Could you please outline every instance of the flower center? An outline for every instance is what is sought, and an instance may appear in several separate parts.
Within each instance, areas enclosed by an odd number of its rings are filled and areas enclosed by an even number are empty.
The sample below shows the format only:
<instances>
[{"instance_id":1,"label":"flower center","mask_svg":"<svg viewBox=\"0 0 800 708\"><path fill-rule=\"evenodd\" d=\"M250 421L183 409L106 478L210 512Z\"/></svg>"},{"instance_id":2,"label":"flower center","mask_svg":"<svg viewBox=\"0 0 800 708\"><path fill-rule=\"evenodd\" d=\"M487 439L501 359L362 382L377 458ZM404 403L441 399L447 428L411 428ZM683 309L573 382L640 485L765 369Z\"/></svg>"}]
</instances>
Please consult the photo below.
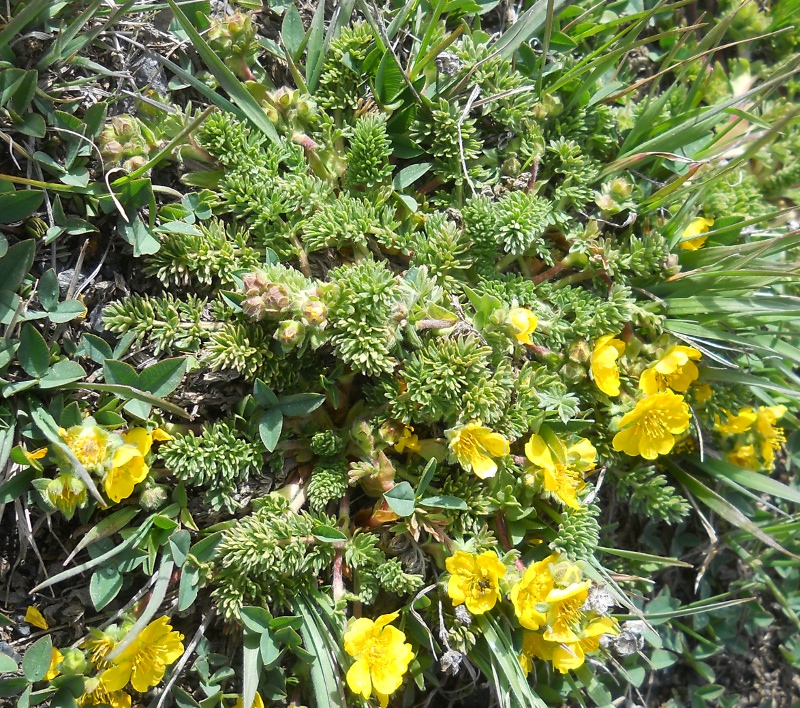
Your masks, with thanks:
<instances>
[{"instance_id":1,"label":"flower center","mask_svg":"<svg viewBox=\"0 0 800 708\"><path fill-rule=\"evenodd\" d=\"M494 593L495 589L492 579L484 569L480 569L479 574L475 574L470 581L470 590L473 595L481 596L488 593Z\"/></svg>"},{"instance_id":2,"label":"flower center","mask_svg":"<svg viewBox=\"0 0 800 708\"><path fill-rule=\"evenodd\" d=\"M645 436L652 438L658 438L662 437L665 430L665 426L658 412L646 412L640 419L637 426L644 432Z\"/></svg>"}]
</instances>

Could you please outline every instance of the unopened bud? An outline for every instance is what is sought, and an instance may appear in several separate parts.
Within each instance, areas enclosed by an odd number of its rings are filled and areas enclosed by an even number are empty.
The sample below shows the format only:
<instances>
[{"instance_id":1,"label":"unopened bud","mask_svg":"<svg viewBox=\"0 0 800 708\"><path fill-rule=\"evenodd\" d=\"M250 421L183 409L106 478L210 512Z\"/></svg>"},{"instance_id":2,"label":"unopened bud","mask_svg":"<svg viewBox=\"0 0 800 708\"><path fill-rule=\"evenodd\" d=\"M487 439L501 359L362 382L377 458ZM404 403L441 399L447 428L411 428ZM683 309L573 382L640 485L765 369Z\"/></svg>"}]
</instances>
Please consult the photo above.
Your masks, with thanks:
<instances>
[{"instance_id":1,"label":"unopened bud","mask_svg":"<svg viewBox=\"0 0 800 708\"><path fill-rule=\"evenodd\" d=\"M246 295L250 296L259 294L263 288L267 285L267 279L265 274L261 271L257 271L245 274L242 278L245 292Z\"/></svg>"},{"instance_id":2,"label":"unopened bud","mask_svg":"<svg viewBox=\"0 0 800 708\"><path fill-rule=\"evenodd\" d=\"M300 322L289 320L280 323L279 327L274 336L280 343L286 349L292 348L302 343L305 336L305 326Z\"/></svg>"},{"instance_id":3,"label":"unopened bud","mask_svg":"<svg viewBox=\"0 0 800 708\"><path fill-rule=\"evenodd\" d=\"M326 321L328 309L325 304L316 298L313 298L306 301L302 308L302 316L309 325L318 326L322 324Z\"/></svg>"},{"instance_id":4,"label":"unopened bud","mask_svg":"<svg viewBox=\"0 0 800 708\"><path fill-rule=\"evenodd\" d=\"M153 512L163 507L167 502L169 498L169 492L166 487L159 485L155 485L147 488L140 494L139 503L141 508L148 512Z\"/></svg>"},{"instance_id":5,"label":"unopened bud","mask_svg":"<svg viewBox=\"0 0 800 708\"><path fill-rule=\"evenodd\" d=\"M73 647L68 647L62 650L63 659L59 667L62 674L67 675L79 675L85 672L87 665L86 657L82 651Z\"/></svg>"},{"instance_id":6,"label":"unopened bud","mask_svg":"<svg viewBox=\"0 0 800 708\"><path fill-rule=\"evenodd\" d=\"M591 349L588 342L585 340L579 340L569 349L568 358L573 362L583 364L587 362L591 355Z\"/></svg>"}]
</instances>

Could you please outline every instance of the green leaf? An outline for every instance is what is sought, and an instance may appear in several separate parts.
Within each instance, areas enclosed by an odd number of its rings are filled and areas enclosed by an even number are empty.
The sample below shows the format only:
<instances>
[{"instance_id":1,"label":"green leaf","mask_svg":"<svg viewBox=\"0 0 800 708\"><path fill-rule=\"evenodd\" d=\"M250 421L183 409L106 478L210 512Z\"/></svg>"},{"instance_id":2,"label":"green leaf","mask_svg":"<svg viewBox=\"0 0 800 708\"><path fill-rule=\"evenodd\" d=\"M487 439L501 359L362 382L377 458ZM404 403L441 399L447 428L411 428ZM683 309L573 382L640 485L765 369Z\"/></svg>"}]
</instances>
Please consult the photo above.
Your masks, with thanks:
<instances>
[{"instance_id":1,"label":"green leaf","mask_svg":"<svg viewBox=\"0 0 800 708\"><path fill-rule=\"evenodd\" d=\"M295 417L307 415L321 406L326 399L325 394L307 393L303 393L279 397L278 406L283 415L290 417Z\"/></svg>"},{"instance_id":2,"label":"green leaf","mask_svg":"<svg viewBox=\"0 0 800 708\"><path fill-rule=\"evenodd\" d=\"M419 502L420 505L444 509L459 510L467 511L469 507L463 499L454 496L446 495L436 495L434 496L426 497Z\"/></svg>"},{"instance_id":3,"label":"green leaf","mask_svg":"<svg viewBox=\"0 0 800 708\"><path fill-rule=\"evenodd\" d=\"M83 333L81 341L85 354L95 362L99 364L103 365L106 359L113 359L113 354L110 346L103 338L87 333Z\"/></svg>"},{"instance_id":4,"label":"green leaf","mask_svg":"<svg viewBox=\"0 0 800 708\"><path fill-rule=\"evenodd\" d=\"M77 554L85 548L99 540L112 536L124 528L141 512L137 507L124 507L119 509L100 521L95 526L82 536L79 542L64 562L63 565L68 565Z\"/></svg>"},{"instance_id":5,"label":"green leaf","mask_svg":"<svg viewBox=\"0 0 800 708\"><path fill-rule=\"evenodd\" d=\"M181 568L184 564L191 545L191 537L189 532L185 529L181 529L172 534L169 539L169 544L173 559L177 568Z\"/></svg>"},{"instance_id":6,"label":"green leaf","mask_svg":"<svg viewBox=\"0 0 800 708\"><path fill-rule=\"evenodd\" d=\"M133 246L133 253L134 257L139 257L143 255L150 255L155 253L160 249L161 245L160 241L156 238L147 226L140 218L136 217L131 224L122 222L118 228L118 232L123 239Z\"/></svg>"},{"instance_id":7,"label":"green leaf","mask_svg":"<svg viewBox=\"0 0 800 708\"><path fill-rule=\"evenodd\" d=\"M278 443L282 431L283 421L283 416L280 410L275 408L271 408L262 413L259 423L259 435L264 445L268 452L273 452Z\"/></svg>"},{"instance_id":8,"label":"green leaf","mask_svg":"<svg viewBox=\"0 0 800 708\"><path fill-rule=\"evenodd\" d=\"M396 63L391 51L387 50L384 54L379 65L375 81L375 95L378 101L384 105L389 105L396 101L405 88L406 84L402 72Z\"/></svg>"},{"instance_id":9,"label":"green leaf","mask_svg":"<svg viewBox=\"0 0 800 708\"><path fill-rule=\"evenodd\" d=\"M140 387L139 376L135 369L130 365L124 362L109 359L104 362L104 375L107 382L111 384L118 384L138 388Z\"/></svg>"},{"instance_id":10,"label":"green leaf","mask_svg":"<svg viewBox=\"0 0 800 708\"><path fill-rule=\"evenodd\" d=\"M415 507L415 494L413 489L408 482L404 481L396 485L391 489L384 493L384 498L389 506L398 516L405 517L413 515Z\"/></svg>"},{"instance_id":11,"label":"green leaf","mask_svg":"<svg viewBox=\"0 0 800 708\"><path fill-rule=\"evenodd\" d=\"M281 650L275 639L268 630L267 630L262 633L260 640L259 647L262 662L263 662L266 668L270 668L280 656Z\"/></svg>"},{"instance_id":12,"label":"green leaf","mask_svg":"<svg viewBox=\"0 0 800 708\"><path fill-rule=\"evenodd\" d=\"M162 398L173 392L179 385L186 371L187 361L185 357L164 359L144 369L139 375L139 388Z\"/></svg>"},{"instance_id":13,"label":"green leaf","mask_svg":"<svg viewBox=\"0 0 800 708\"><path fill-rule=\"evenodd\" d=\"M50 666L52 655L52 641L50 635L45 635L38 640L27 649L23 658L22 665L22 669L26 679L32 683L43 680Z\"/></svg>"},{"instance_id":14,"label":"green leaf","mask_svg":"<svg viewBox=\"0 0 800 708\"><path fill-rule=\"evenodd\" d=\"M49 349L42 335L30 323L26 323L20 333L20 347L17 354L20 365L26 373L35 378L40 378L46 373L49 366L50 354Z\"/></svg>"},{"instance_id":15,"label":"green leaf","mask_svg":"<svg viewBox=\"0 0 800 708\"><path fill-rule=\"evenodd\" d=\"M84 378L86 374L83 368L76 362L69 360L61 360L52 366L39 381L39 388L44 389L56 388L74 382Z\"/></svg>"},{"instance_id":16,"label":"green leaf","mask_svg":"<svg viewBox=\"0 0 800 708\"><path fill-rule=\"evenodd\" d=\"M11 223L23 220L27 218L40 207L44 199L44 192L39 190L20 190L20 191L0 193L0 223L5 224Z\"/></svg>"},{"instance_id":17,"label":"green leaf","mask_svg":"<svg viewBox=\"0 0 800 708\"><path fill-rule=\"evenodd\" d=\"M330 526L324 525L318 525L313 528L312 533L316 539L324 543L334 543L347 541L347 536L341 531Z\"/></svg>"},{"instance_id":18,"label":"green leaf","mask_svg":"<svg viewBox=\"0 0 800 708\"><path fill-rule=\"evenodd\" d=\"M266 113L249 91L242 84L224 63L209 46L204 39L191 24L186 16L174 0L167 0L177 20L190 39L193 47L202 58L207 67L219 82L220 86L226 91L233 101L245 114L250 121L270 140L275 143L279 143L279 138L274 126L267 117Z\"/></svg>"},{"instance_id":19,"label":"green leaf","mask_svg":"<svg viewBox=\"0 0 800 708\"><path fill-rule=\"evenodd\" d=\"M77 318L85 317L87 312L86 307L79 300L71 299L59 303L52 309L48 311L48 317L53 323L60 324L72 321Z\"/></svg>"},{"instance_id":20,"label":"green leaf","mask_svg":"<svg viewBox=\"0 0 800 708\"><path fill-rule=\"evenodd\" d=\"M31 482L37 475L37 471L32 467L23 471L19 472L0 486L0 506L9 503L29 490Z\"/></svg>"},{"instance_id":21,"label":"green leaf","mask_svg":"<svg viewBox=\"0 0 800 708\"><path fill-rule=\"evenodd\" d=\"M11 657L5 654L0 653L0 674L7 673L13 673L17 671L18 667L16 661Z\"/></svg>"},{"instance_id":22,"label":"green leaf","mask_svg":"<svg viewBox=\"0 0 800 708\"><path fill-rule=\"evenodd\" d=\"M251 632L260 634L269 631L270 624L273 620L273 616L267 609L256 606L243 606L240 610L239 615L244 627Z\"/></svg>"},{"instance_id":23,"label":"green leaf","mask_svg":"<svg viewBox=\"0 0 800 708\"><path fill-rule=\"evenodd\" d=\"M316 88L321 73L324 56L323 50L325 29L325 16L326 4L325 0L320 0L316 6L309 30L306 48L306 83L312 94Z\"/></svg>"},{"instance_id":24,"label":"green leaf","mask_svg":"<svg viewBox=\"0 0 800 708\"><path fill-rule=\"evenodd\" d=\"M301 16L295 5L291 4L285 14L282 22L281 35L284 45L290 54L294 59L298 59L298 54L305 38L305 32Z\"/></svg>"},{"instance_id":25,"label":"green leaf","mask_svg":"<svg viewBox=\"0 0 800 708\"><path fill-rule=\"evenodd\" d=\"M244 629L243 643L243 670L242 708L251 708L257 691L258 683L262 667L260 651L260 635L250 633Z\"/></svg>"},{"instance_id":26,"label":"green leaf","mask_svg":"<svg viewBox=\"0 0 800 708\"><path fill-rule=\"evenodd\" d=\"M32 267L35 253L35 241L30 239L18 243L10 247L5 255L0 260L0 280L3 290L14 291L19 287ZM0 193L0 214L6 214L1 200L4 195Z\"/></svg>"},{"instance_id":27,"label":"green leaf","mask_svg":"<svg viewBox=\"0 0 800 708\"><path fill-rule=\"evenodd\" d=\"M41 277L39 281L37 291L40 302L42 306L45 310L51 310L58 303L60 292L59 284L55 270L51 268L46 271Z\"/></svg>"},{"instance_id":28,"label":"green leaf","mask_svg":"<svg viewBox=\"0 0 800 708\"><path fill-rule=\"evenodd\" d=\"M112 565L108 565L99 569L92 574L89 587L91 600L96 610L100 610L104 607L116 597L122 587L123 577L118 568Z\"/></svg>"},{"instance_id":29,"label":"green leaf","mask_svg":"<svg viewBox=\"0 0 800 708\"><path fill-rule=\"evenodd\" d=\"M181 571L178 596L178 607L179 611L183 611L189 608L194 602L199 592L200 573L199 569L194 564L184 564Z\"/></svg>"},{"instance_id":30,"label":"green leaf","mask_svg":"<svg viewBox=\"0 0 800 708\"><path fill-rule=\"evenodd\" d=\"M432 167L432 163L426 162L421 162L409 166L401 170L393 179L393 185L396 190L402 190L410 186L418 179L427 173Z\"/></svg>"},{"instance_id":31,"label":"green leaf","mask_svg":"<svg viewBox=\"0 0 800 708\"><path fill-rule=\"evenodd\" d=\"M437 466L437 462L435 458L431 458L427 463L421 475L421 478L416 493L417 497L423 495L428 488L436 473Z\"/></svg>"},{"instance_id":32,"label":"green leaf","mask_svg":"<svg viewBox=\"0 0 800 708\"><path fill-rule=\"evenodd\" d=\"M254 385L254 397L257 403L263 408L272 408L277 406L279 402L277 397L269 386L263 381L257 378Z\"/></svg>"}]
</instances>

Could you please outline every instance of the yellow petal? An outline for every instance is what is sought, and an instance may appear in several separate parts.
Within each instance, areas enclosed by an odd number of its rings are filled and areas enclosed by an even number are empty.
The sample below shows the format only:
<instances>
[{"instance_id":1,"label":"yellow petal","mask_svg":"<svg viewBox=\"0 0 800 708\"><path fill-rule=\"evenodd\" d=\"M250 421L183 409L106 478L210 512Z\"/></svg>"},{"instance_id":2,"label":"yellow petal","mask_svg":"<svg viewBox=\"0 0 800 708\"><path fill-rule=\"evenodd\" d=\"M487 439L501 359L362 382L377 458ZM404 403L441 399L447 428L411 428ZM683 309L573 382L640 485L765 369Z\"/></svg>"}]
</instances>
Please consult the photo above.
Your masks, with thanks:
<instances>
[{"instance_id":1,"label":"yellow petal","mask_svg":"<svg viewBox=\"0 0 800 708\"><path fill-rule=\"evenodd\" d=\"M479 478L484 479L491 478L496 474L498 467L494 460L490 457L482 455L475 455L472 460L472 467L473 471Z\"/></svg>"},{"instance_id":2,"label":"yellow petal","mask_svg":"<svg viewBox=\"0 0 800 708\"><path fill-rule=\"evenodd\" d=\"M372 691L372 686L369 665L365 659L359 659L351 666L346 675L346 679L348 686L353 693L361 695L364 699L368 699Z\"/></svg>"},{"instance_id":3,"label":"yellow petal","mask_svg":"<svg viewBox=\"0 0 800 708\"><path fill-rule=\"evenodd\" d=\"M613 439L613 447L615 451L624 453L630 456L635 456L639 455L639 436L634 425L617 433Z\"/></svg>"},{"instance_id":4,"label":"yellow petal","mask_svg":"<svg viewBox=\"0 0 800 708\"><path fill-rule=\"evenodd\" d=\"M142 456L146 456L150 450L152 445L153 439L152 435L144 428L140 427L136 427L128 431L124 437L125 443L135 446L138 449Z\"/></svg>"},{"instance_id":5,"label":"yellow petal","mask_svg":"<svg viewBox=\"0 0 800 708\"><path fill-rule=\"evenodd\" d=\"M102 682L104 687L110 692L121 690L126 686L130 678L132 667L132 662L125 662L116 664L102 672Z\"/></svg>"},{"instance_id":6,"label":"yellow petal","mask_svg":"<svg viewBox=\"0 0 800 708\"><path fill-rule=\"evenodd\" d=\"M552 455L543 438L537 434L533 434L525 446L525 453L528 460L538 467L547 469L553 467Z\"/></svg>"},{"instance_id":7,"label":"yellow petal","mask_svg":"<svg viewBox=\"0 0 800 708\"><path fill-rule=\"evenodd\" d=\"M29 606L26 611L24 621L29 624L43 630L49 630L49 625L39 610L33 606Z\"/></svg>"},{"instance_id":8,"label":"yellow petal","mask_svg":"<svg viewBox=\"0 0 800 708\"><path fill-rule=\"evenodd\" d=\"M174 439L172 435L160 428L156 428L151 434L153 440L160 441L168 441Z\"/></svg>"}]
</instances>

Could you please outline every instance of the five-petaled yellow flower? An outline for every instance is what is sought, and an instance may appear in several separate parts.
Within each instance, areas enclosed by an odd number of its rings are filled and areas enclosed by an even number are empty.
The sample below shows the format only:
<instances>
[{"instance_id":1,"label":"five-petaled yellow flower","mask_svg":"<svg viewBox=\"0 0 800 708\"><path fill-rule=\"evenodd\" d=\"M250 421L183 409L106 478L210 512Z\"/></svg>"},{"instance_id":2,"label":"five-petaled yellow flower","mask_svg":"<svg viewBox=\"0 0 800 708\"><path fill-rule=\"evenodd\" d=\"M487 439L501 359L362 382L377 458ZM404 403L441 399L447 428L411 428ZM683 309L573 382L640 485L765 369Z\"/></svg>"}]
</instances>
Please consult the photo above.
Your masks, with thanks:
<instances>
[{"instance_id":1,"label":"five-petaled yellow flower","mask_svg":"<svg viewBox=\"0 0 800 708\"><path fill-rule=\"evenodd\" d=\"M462 427L445 431L449 444L450 452L465 470L473 472L483 480L494 476L498 468L497 464L493 458L500 457L509 454L510 449L509 444L505 437L485 427L478 421L473 421Z\"/></svg>"},{"instance_id":2,"label":"five-petaled yellow flower","mask_svg":"<svg viewBox=\"0 0 800 708\"><path fill-rule=\"evenodd\" d=\"M694 218L684 231L682 235L682 240L678 246L683 250L693 251L702 247L708 239L707 233L710 227L714 225L714 220L701 217Z\"/></svg>"},{"instance_id":3,"label":"five-petaled yellow flower","mask_svg":"<svg viewBox=\"0 0 800 708\"><path fill-rule=\"evenodd\" d=\"M61 437L81 464L89 470L99 472L105 462L109 451L114 442L112 435L98 426L92 418L87 418L82 425L71 427L67 429L60 428L58 432ZM119 436L115 436L118 441Z\"/></svg>"},{"instance_id":4,"label":"five-petaled yellow flower","mask_svg":"<svg viewBox=\"0 0 800 708\"><path fill-rule=\"evenodd\" d=\"M515 610L516 615L521 625L530 630L536 630L545 624L547 616L547 608L543 605L548 595L554 589L554 582L550 569L550 565L558 561L558 553L554 553L543 560L530 565L521 578L511 589L510 598Z\"/></svg>"},{"instance_id":5,"label":"five-petaled yellow flower","mask_svg":"<svg viewBox=\"0 0 800 708\"><path fill-rule=\"evenodd\" d=\"M597 452L593 445L585 438L568 447L561 440L555 440L560 449L553 451L539 434L533 434L525 447L526 458L539 469L543 477L543 489L554 495L563 503L572 508L580 508L577 495L585 486L583 473L595 467Z\"/></svg>"},{"instance_id":6,"label":"five-petaled yellow flower","mask_svg":"<svg viewBox=\"0 0 800 708\"><path fill-rule=\"evenodd\" d=\"M131 708L131 696L122 690L110 691L105 684L105 672L99 674L96 678L87 680L85 686L85 693L78 699L77 704L82 708L86 706L110 706L110 708Z\"/></svg>"},{"instance_id":7,"label":"five-petaled yellow flower","mask_svg":"<svg viewBox=\"0 0 800 708\"><path fill-rule=\"evenodd\" d=\"M533 344L530 335L536 330L538 323L538 317L529 310L525 308L512 308L509 313L509 321L515 330L514 336L520 343L528 345Z\"/></svg>"},{"instance_id":8,"label":"five-petaled yellow flower","mask_svg":"<svg viewBox=\"0 0 800 708\"><path fill-rule=\"evenodd\" d=\"M112 661L112 666L103 673L103 681L105 688L109 693L123 689L129 682L136 691L145 692L151 687L159 684L163 678L166 667L174 662L183 654L184 648L182 643L183 635L171 628L168 617L162 616L147 625L128 647Z\"/></svg>"},{"instance_id":9,"label":"five-petaled yellow flower","mask_svg":"<svg viewBox=\"0 0 800 708\"><path fill-rule=\"evenodd\" d=\"M698 378L699 372L693 360L699 360L702 355L698 350L688 346L678 345L668 349L661 359L643 372L640 377L639 388L645 393L649 395L670 389L682 393L687 391L692 382Z\"/></svg>"},{"instance_id":10,"label":"five-petaled yellow flower","mask_svg":"<svg viewBox=\"0 0 800 708\"><path fill-rule=\"evenodd\" d=\"M445 560L447 570L451 575L447 584L447 592L455 606L465 604L468 611L473 614L482 614L492 609L500 598L499 581L506 573L506 568L494 551L486 551L480 555L472 554L459 550L453 555Z\"/></svg>"},{"instance_id":11,"label":"five-petaled yellow flower","mask_svg":"<svg viewBox=\"0 0 800 708\"><path fill-rule=\"evenodd\" d=\"M775 427L775 422L786 413L787 408L781 404L776 406L762 406L758 409L755 429L762 439L761 444L761 453L767 468L771 469L774 465L775 451L779 449L785 440L785 434L782 428Z\"/></svg>"},{"instance_id":12,"label":"five-petaled yellow flower","mask_svg":"<svg viewBox=\"0 0 800 708\"><path fill-rule=\"evenodd\" d=\"M104 486L107 496L116 503L130 496L133 492L134 486L145 479L148 475L149 469L140 450L134 445L127 444L115 450L112 460L112 466L104 480Z\"/></svg>"},{"instance_id":13,"label":"five-petaled yellow flower","mask_svg":"<svg viewBox=\"0 0 800 708\"><path fill-rule=\"evenodd\" d=\"M625 345L623 341L618 339L613 334L600 337L595 344L591 357L590 364L593 379L600 390L608 396L618 396L620 392L620 379L617 361L625 352Z\"/></svg>"},{"instance_id":14,"label":"five-petaled yellow flower","mask_svg":"<svg viewBox=\"0 0 800 708\"><path fill-rule=\"evenodd\" d=\"M670 391L666 391L648 396L638 401L634 409L623 416L618 423L620 430L613 439L613 448L632 456L640 455L646 459L651 460L670 452L675 443L675 436L686 431L689 427L691 416L689 408L682 396Z\"/></svg>"},{"instance_id":15,"label":"five-petaled yellow flower","mask_svg":"<svg viewBox=\"0 0 800 708\"><path fill-rule=\"evenodd\" d=\"M388 697L400 687L405 673L414 656L410 644L405 643L405 633L389 624L398 617L398 611L390 614L378 617L375 621L365 618L359 618L352 622L344 636L344 647L346 652L356 660L346 674L347 684L352 691L367 700L374 691L382 708L388 706Z\"/></svg>"}]
</instances>

